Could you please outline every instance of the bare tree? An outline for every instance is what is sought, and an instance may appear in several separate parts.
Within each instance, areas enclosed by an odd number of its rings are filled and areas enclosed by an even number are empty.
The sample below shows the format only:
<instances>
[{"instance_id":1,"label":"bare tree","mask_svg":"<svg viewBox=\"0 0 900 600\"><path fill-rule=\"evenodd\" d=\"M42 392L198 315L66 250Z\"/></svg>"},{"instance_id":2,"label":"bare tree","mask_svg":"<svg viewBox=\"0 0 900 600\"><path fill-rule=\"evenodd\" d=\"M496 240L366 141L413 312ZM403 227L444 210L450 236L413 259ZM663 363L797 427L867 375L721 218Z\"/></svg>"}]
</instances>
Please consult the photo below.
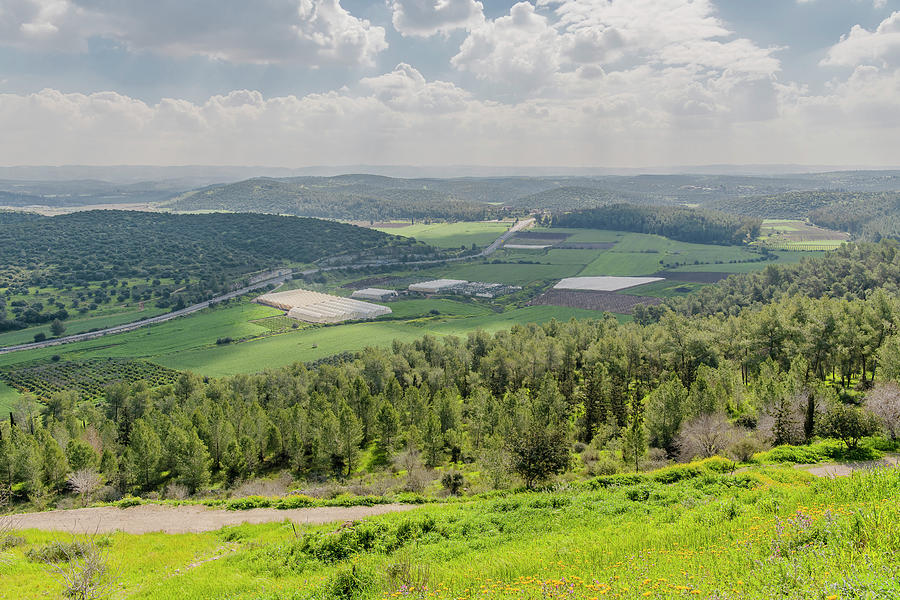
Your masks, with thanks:
<instances>
[{"instance_id":1,"label":"bare tree","mask_svg":"<svg viewBox=\"0 0 900 600\"><path fill-rule=\"evenodd\" d=\"M89 499L92 493L102 485L102 478L97 472L91 469L81 469L70 474L67 479L68 484L73 491L81 496L81 501L83 507L87 499Z\"/></svg>"},{"instance_id":2,"label":"bare tree","mask_svg":"<svg viewBox=\"0 0 900 600\"><path fill-rule=\"evenodd\" d=\"M108 566L108 554L110 545L101 541L107 541L107 538L98 539L96 533L85 541L58 545L64 555L63 560L52 565L51 569L63 582L63 597L75 600L99 600L110 597L115 588L116 580Z\"/></svg>"},{"instance_id":3,"label":"bare tree","mask_svg":"<svg viewBox=\"0 0 900 600\"><path fill-rule=\"evenodd\" d=\"M679 451L679 458L686 461L696 458L706 458L721 454L735 441L737 432L722 413L715 413L700 416L682 426L676 439L676 446Z\"/></svg>"},{"instance_id":4,"label":"bare tree","mask_svg":"<svg viewBox=\"0 0 900 600\"><path fill-rule=\"evenodd\" d=\"M878 418L884 430L892 440L896 440L900 435L900 386L893 382L881 382L866 394L865 407Z\"/></svg>"}]
</instances>

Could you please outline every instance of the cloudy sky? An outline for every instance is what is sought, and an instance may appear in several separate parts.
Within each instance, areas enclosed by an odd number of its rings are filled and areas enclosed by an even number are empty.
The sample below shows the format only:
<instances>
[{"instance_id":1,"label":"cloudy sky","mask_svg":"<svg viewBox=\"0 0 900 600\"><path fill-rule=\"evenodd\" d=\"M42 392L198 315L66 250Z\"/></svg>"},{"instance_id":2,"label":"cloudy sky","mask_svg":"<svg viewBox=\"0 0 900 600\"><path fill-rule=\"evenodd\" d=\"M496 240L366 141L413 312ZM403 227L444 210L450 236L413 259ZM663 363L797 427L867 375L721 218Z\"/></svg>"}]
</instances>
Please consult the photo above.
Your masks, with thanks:
<instances>
[{"instance_id":1,"label":"cloudy sky","mask_svg":"<svg viewBox=\"0 0 900 600\"><path fill-rule=\"evenodd\" d=\"M900 166L900 0L387 0L0 0L0 164L180 164L298 166L360 164L615 167L777 163L858 166Z\"/></svg>"}]
</instances>

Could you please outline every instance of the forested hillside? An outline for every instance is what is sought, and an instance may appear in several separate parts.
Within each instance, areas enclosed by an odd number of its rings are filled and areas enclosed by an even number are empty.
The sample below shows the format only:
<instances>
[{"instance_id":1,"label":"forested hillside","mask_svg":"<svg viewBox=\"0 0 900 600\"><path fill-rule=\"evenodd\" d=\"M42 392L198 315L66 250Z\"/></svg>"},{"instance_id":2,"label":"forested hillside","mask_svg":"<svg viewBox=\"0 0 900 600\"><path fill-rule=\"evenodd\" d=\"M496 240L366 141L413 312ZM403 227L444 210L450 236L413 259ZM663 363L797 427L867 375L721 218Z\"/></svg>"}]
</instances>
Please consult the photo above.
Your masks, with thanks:
<instances>
[{"instance_id":1,"label":"forested hillside","mask_svg":"<svg viewBox=\"0 0 900 600\"><path fill-rule=\"evenodd\" d=\"M884 293L856 301L794 297L731 317L689 318L668 312L657 325L619 324L614 319L519 326L493 335L476 331L465 339L428 337L312 366L297 365L260 374L209 381L183 374L173 386L112 385L98 407L78 404L77 393L55 394L39 414L24 404L11 423L0 423L0 484L11 486L22 499L64 490L67 473L81 468L100 472L115 493L152 491L171 481L196 492L216 481L232 482L277 468L289 469L300 477L344 477L357 471L385 469L402 452L412 490L420 469L453 463L480 465L498 485L518 479L529 486L570 469L573 444L580 441L581 460L590 472L608 474L641 468L647 461L725 455L744 460L776 444L806 444L816 436L842 439L844 451L857 451L860 438L900 424L891 409L898 393L872 392L860 409L861 396L850 391L900 377L900 303Z\"/></svg>"},{"instance_id":2,"label":"forested hillside","mask_svg":"<svg viewBox=\"0 0 900 600\"><path fill-rule=\"evenodd\" d=\"M822 208L846 198L849 194L839 191L803 191L757 196L749 196L716 200L706 203L704 207L732 214L761 218L782 219L804 219L808 217L811 211Z\"/></svg>"},{"instance_id":3,"label":"forested hillside","mask_svg":"<svg viewBox=\"0 0 900 600\"><path fill-rule=\"evenodd\" d=\"M176 211L215 210L285 214L349 220L387 221L395 219L416 219L481 220L494 214L494 209L486 204L461 198L447 192L428 188L423 184L418 187L384 187L385 183L399 183L404 181L360 176L352 179L348 178L304 178L299 180L253 179L223 186L215 186L188 193L169 202L164 206Z\"/></svg>"},{"instance_id":4,"label":"forested hillside","mask_svg":"<svg viewBox=\"0 0 900 600\"><path fill-rule=\"evenodd\" d=\"M743 308L758 306L797 294L812 298L830 298L851 300L868 298L876 289L883 289L894 296L900 288L900 243L884 240L879 243L848 244L828 253L821 258L804 260L794 265L770 265L760 272L734 275L713 285L707 286L690 295L667 300L666 306L686 315L739 314ZM646 313L640 309L635 316L640 319L659 315L664 308L647 306Z\"/></svg>"},{"instance_id":5,"label":"forested hillside","mask_svg":"<svg viewBox=\"0 0 900 600\"><path fill-rule=\"evenodd\" d=\"M382 257L397 261L409 257L433 257L437 251L413 240L340 223L315 219L248 214L177 215L121 211L90 211L54 217L44 217L14 213L0 213L0 288L5 288L5 298L16 297L15 304L0 303L0 331L67 318L68 313L59 311L104 305L114 299L150 300L147 288L153 284L152 296L160 306L179 306L228 288L245 274L286 265L301 265L336 256L352 257L364 252L368 259ZM29 301L29 288L52 288L57 295L47 306Z\"/></svg>"},{"instance_id":6,"label":"forested hillside","mask_svg":"<svg viewBox=\"0 0 900 600\"><path fill-rule=\"evenodd\" d=\"M885 193L859 194L843 194L833 202L810 211L809 218L812 222L823 227L845 231L862 238L878 240L882 237L900 238L900 192L889 192Z\"/></svg>"},{"instance_id":7,"label":"forested hillside","mask_svg":"<svg viewBox=\"0 0 900 600\"><path fill-rule=\"evenodd\" d=\"M758 235L761 223L758 219L738 217L722 213L684 208L642 206L630 204L615 204L598 208L557 214L553 218L553 226L560 227L601 229L656 234L682 241L711 244L732 245L745 243Z\"/></svg>"},{"instance_id":8,"label":"forested hillside","mask_svg":"<svg viewBox=\"0 0 900 600\"><path fill-rule=\"evenodd\" d=\"M518 207L535 210L545 210L564 211L588 209L623 202L640 202L645 201L656 204L658 200L652 197L647 198L638 194L615 191L594 187L570 186L563 186L540 192L509 202L510 206Z\"/></svg>"}]
</instances>

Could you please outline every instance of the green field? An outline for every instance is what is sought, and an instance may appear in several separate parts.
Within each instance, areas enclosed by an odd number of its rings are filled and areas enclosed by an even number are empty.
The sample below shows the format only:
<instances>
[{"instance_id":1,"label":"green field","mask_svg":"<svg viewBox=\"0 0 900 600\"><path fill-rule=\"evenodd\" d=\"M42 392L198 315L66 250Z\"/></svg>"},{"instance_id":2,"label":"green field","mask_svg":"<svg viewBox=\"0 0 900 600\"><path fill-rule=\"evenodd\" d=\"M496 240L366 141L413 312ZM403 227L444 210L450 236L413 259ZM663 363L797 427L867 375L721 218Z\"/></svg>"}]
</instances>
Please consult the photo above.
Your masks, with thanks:
<instances>
[{"instance_id":1,"label":"green field","mask_svg":"<svg viewBox=\"0 0 900 600\"><path fill-rule=\"evenodd\" d=\"M18 392L1 381L0 382L0 418L7 418L10 411L12 410L13 406L20 396Z\"/></svg>"},{"instance_id":2,"label":"green field","mask_svg":"<svg viewBox=\"0 0 900 600\"><path fill-rule=\"evenodd\" d=\"M458 248L464 246L469 247L473 244L480 247L487 246L509 229L511 222L459 222L451 223L418 224L401 227L375 228L389 234L411 237L434 246L445 248Z\"/></svg>"},{"instance_id":3,"label":"green field","mask_svg":"<svg viewBox=\"0 0 900 600\"><path fill-rule=\"evenodd\" d=\"M763 223L757 244L768 248L801 251L824 251L833 250L850 239L849 234L818 227L804 221L779 219L765 219Z\"/></svg>"},{"instance_id":4,"label":"green field","mask_svg":"<svg viewBox=\"0 0 900 600\"><path fill-rule=\"evenodd\" d=\"M427 506L343 525L294 526L287 522L237 526L202 534L109 535L109 560L116 586L115 597L147 600L227 598L231 600L371 600L393 598L448 600L547 599L590 600L605 598L804 599L827 600L896 598L900 569L895 554L900 536L898 503L888 501L900 488L900 473L883 469L846 478L817 480L790 467L754 469L738 474L715 472L666 483L650 474L609 487L568 484L567 491L510 493L499 497ZM3 581L0 598L30 599L60 594L61 583L47 564L27 558L26 552L56 541L71 542L71 535L30 530L0 565Z\"/></svg>"},{"instance_id":5,"label":"green field","mask_svg":"<svg viewBox=\"0 0 900 600\"><path fill-rule=\"evenodd\" d=\"M48 361L52 355L60 355L63 361L110 357L143 359L174 369L195 371L203 375L218 376L260 371L301 361L311 361L343 352L357 351L367 346L388 345L394 340L411 341L429 333L437 335L463 335L476 329L496 331L518 324L575 318L599 318L600 312L549 306L526 307L498 313L482 304L442 299L422 299L393 302L388 305L396 312L387 320L331 326L303 326L297 330L289 329L273 335L270 329L252 321L281 314L281 311L248 302L201 312L197 314L130 332L67 345L0 355L0 368L13 368L19 364ZM228 337L237 341L219 346L215 341ZM13 400L16 393L10 389L5 396ZM0 400L4 396L0 387Z\"/></svg>"},{"instance_id":6,"label":"green field","mask_svg":"<svg viewBox=\"0 0 900 600\"><path fill-rule=\"evenodd\" d=\"M618 292L620 294L666 298L683 295L704 287L707 284L672 280L664 280L622 290Z\"/></svg>"},{"instance_id":7,"label":"green field","mask_svg":"<svg viewBox=\"0 0 900 600\"><path fill-rule=\"evenodd\" d=\"M102 315L83 318L73 318L65 321L66 330L63 335L72 335L98 329L102 329L132 322L166 313L168 309L160 309L150 305L141 311L134 307L122 308L117 312ZM9 346L32 342L36 333L43 332L49 337L51 337L49 325L42 325L21 330L8 332L0 334L0 347Z\"/></svg>"}]
</instances>

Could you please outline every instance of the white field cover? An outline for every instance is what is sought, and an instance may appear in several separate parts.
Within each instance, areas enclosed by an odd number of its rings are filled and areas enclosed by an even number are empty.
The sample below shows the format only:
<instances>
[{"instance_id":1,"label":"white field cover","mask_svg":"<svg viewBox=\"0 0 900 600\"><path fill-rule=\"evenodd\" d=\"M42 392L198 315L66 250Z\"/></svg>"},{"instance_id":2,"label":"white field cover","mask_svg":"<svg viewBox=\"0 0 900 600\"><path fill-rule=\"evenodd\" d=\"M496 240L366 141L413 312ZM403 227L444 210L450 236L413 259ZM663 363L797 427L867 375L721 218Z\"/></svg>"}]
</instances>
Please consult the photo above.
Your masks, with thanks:
<instances>
[{"instance_id":1,"label":"white field cover","mask_svg":"<svg viewBox=\"0 0 900 600\"><path fill-rule=\"evenodd\" d=\"M377 304L305 290L299 289L282 292L265 294L257 298L257 302L287 311L289 317L313 323L335 323L351 320L371 319L392 313L391 309Z\"/></svg>"},{"instance_id":2,"label":"white field cover","mask_svg":"<svg viewBox=\"0 0 900 600\"><path fill-rule=\"evenodd\" d=\"M553 289L560 289L594 291L616 291L658 281L664 280L664 278L658 277L634 277L612 276L597 276L593 277L577 277L565 278L555 285Z\"/></svg>"}]
</instances>

